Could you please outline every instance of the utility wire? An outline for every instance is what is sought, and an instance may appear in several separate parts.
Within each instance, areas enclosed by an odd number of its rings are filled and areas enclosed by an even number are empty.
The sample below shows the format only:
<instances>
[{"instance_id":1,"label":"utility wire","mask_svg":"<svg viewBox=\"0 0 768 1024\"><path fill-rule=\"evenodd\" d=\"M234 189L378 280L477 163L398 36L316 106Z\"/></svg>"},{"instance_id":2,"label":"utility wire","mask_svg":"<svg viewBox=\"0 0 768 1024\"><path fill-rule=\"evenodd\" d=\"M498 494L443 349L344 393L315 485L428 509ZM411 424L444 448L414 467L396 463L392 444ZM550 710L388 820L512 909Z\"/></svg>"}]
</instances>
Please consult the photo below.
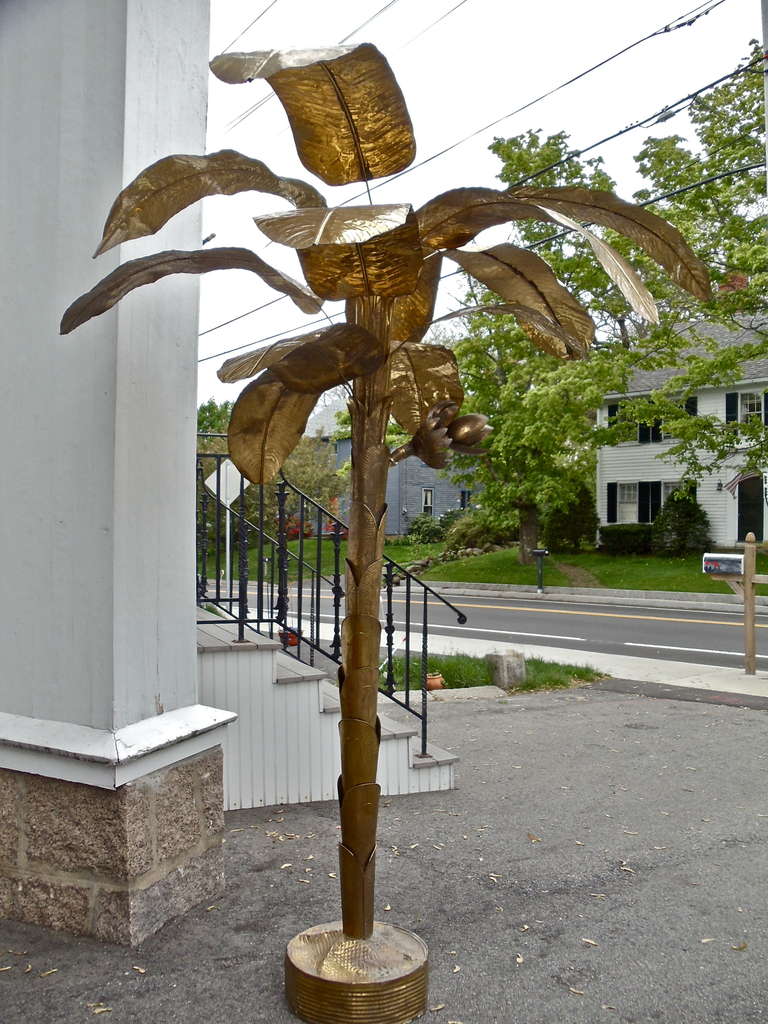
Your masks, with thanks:
<instances>
[{"instance_id":1,"label":"utility wire","mask_svg":"<svg viewBox=\"0 0 768 1024\"><path fill-rule=\"evenodd\" d=\"M569 86L656 36L670 33L678 29L692 26L697 21L725 2L725 0L716 0L708 6L702 4L665 25L617 51L608 57L536 97L510 112L474 131L421 161L408 167L387 179L372 186L372 190L386 185L448 153L506 120L520 113ZM359 193L344 202L351 202L365 194ZM705 10L700 9L706 6Z\"/></svg>"},{"instance_id":2,"label":"utility wire","mask_svg":"<svg viewBox=\"0 0 768 1024\"><path fill-rule=\"evenodd\" d=\"M669 118L669 112L678 113L683 104L720 84L724 81L745 73L761 62L762 58L758 57L746 65L705 85L684 97L667 105L646 118L634 122L620 130L579 150L572 151L564 157L509 187L517 187L540 176L544 173L564 164L639 127L649 126ZM199 338L276 303L284 300L287 296L280 296L233 318L200 332ZM453 276L461 271L457 271L445 276Z\"/></svg>"},{"instance_id":3,"label":"utility wire","mask_svg":"<svg viewBox=\"0 0 768 1024\"><path fill-rule=\"evenodd\" d=\"M404 49L412 43L420 38L445 19L451 14L462 6L468 0L460 0L460 2L451 8L403 44L402 49Z\"/></svg>"},{"instance_id":4,"label":"utility wire","mask_svg":"<svg viewBox=\"0 0 768 1024\"><path fill-rule=\"evenodd\" d=\"M269 93L258 101L235 117L227 126L227 130L231 130L241 124L261 107L274 98L274 93ZM337 46L343 44L393 6L400 0L388 0L390 1L378 10L365 21L359 25L337 42Z\"/></svg>"},{"instance_id":5,"label":"utility wire","mask_svg":"<svg viewBox=\"0 0 768 1024\"><path fill-rule=\"evenodd\" d=\"M226 52L230 50L234 44L240 40L272 7L274 7L278 0L272 0L246 27L226 46L222 52Z\"/></svg>"},{"instance_id":6,"label":"utility wire","mask_svg":"<svg viewBox=\"0 0 768 1024\"><path fill-rule=\"evenodd\" d=\"M765 161L756 163L722 172L686 186L653 197L638 205L645 207L652 204L693 190L702 186L724 178L765 167ZM199 363L223 356L246 348L255 347L286 334L322 323L324 319L320 318L309 323L300 325L251 342L198 359ZM525 248L533 250L569 234L571 229L567 229L563 231L533 243ZM461 269L440 276L441 281L465 272Z\"/></svg>"}]
</instances>

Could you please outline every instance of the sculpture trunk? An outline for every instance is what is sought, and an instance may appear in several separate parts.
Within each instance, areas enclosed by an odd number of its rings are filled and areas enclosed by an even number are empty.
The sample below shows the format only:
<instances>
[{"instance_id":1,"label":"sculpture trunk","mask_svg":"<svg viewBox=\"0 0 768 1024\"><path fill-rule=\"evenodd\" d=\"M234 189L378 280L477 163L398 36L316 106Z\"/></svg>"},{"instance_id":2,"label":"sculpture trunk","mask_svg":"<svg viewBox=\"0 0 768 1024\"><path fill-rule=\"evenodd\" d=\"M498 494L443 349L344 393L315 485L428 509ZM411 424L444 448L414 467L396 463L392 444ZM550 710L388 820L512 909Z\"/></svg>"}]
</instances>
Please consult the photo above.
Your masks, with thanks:
<instances>
[{"instance_id":1,"label":"sculpture trunk","mask_svg":"<svg viewBox=\"0 0 768 1024\"><path fill-rule=\"evenodd\" d=\"M379 370L355 381L350 407L352 427L352 488L346 580L346 613L342 628L342 667L339 672L341 713L340 736L342 774L339 780L341 839L339 850L343 933L352 938L368 938L372 932L377 818L380 789L376 781L380 732L377 714L381 628L379 613L386 508L385 495L390 454L385 439L390 409L389 386L389 362ZM373 295L348 302L348 318L384 339L389 339L390 301Z\"/></svg>"}]
</instances>

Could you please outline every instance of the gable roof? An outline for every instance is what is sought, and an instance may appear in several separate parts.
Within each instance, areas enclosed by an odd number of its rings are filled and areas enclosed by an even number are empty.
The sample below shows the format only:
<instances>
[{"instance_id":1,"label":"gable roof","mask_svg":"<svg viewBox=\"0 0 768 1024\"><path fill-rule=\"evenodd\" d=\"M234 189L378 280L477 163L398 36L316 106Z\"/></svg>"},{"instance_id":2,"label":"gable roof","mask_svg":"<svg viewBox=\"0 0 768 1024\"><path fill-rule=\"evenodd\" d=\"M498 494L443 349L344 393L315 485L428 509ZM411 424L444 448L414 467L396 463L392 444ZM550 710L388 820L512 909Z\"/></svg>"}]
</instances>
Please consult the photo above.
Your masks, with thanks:
<instances>
[{"instance_id":1,"label":"gable roof","mask_svg":"<svg viewBox=\"0 0 768 1024\"><path fill-rule=\"evenodd\" d=\"M680 367L649 370L638 370L633 374L626 391L607 394L605 398L624 397L649 393L667 381L682 374L684 370ZM699 332L715 340L720 348L733 347L764 340L761 335L746 327L731 329L719 324L711 324L706 326L694 325ZM747 360L742 365L742 374L738 382L768 381L768 352L765 357ZM694 344L685 354L702 353L702 349Z\"/></svg>"}]
</instances>

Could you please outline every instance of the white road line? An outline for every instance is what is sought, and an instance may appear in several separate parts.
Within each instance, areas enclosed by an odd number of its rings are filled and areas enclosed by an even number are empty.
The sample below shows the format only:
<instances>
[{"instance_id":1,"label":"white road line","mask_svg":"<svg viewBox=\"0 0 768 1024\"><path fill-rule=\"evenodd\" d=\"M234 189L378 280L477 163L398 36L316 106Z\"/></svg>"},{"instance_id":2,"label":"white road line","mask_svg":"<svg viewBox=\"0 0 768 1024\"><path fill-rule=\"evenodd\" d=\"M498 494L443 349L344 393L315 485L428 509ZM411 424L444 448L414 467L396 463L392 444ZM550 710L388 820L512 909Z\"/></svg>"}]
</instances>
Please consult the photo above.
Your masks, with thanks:
<instances>
[{"instance_id":1,"label":"white road line","mask_svg":"<svg viewBox=\"0 0 768 1024\"><path fill-rule=\"evenodd\" d=\"M684 647L673 646L657 644L649 644L625 642L623 646L639 647L653 649L700 653L714 654L736 656L744 656L744 651L730 651ZM768 658L768 655L757 654L758 658Z\"/></svg>"},{"instance_id":2,"label":"white road line","mask_svg":"<svg viewBox=\"0 0 768 1024\"><path fill-rule=\"evenodd\" d=\"M486 629L474 627L467 625L461 626L445 625L438 623L429 623L429 630L435 632L439 632L443 630L458 630L472 633L477 632L486 633L504 636L527 637L550 639L565 640L580 642L586 642L585 638L578 637L510 631L499 629ZM412 621L410 625L412 631L415 631L416 624ZM405 626L405 622L395 622L396 626Z\"/></svg>"}]
</instances>

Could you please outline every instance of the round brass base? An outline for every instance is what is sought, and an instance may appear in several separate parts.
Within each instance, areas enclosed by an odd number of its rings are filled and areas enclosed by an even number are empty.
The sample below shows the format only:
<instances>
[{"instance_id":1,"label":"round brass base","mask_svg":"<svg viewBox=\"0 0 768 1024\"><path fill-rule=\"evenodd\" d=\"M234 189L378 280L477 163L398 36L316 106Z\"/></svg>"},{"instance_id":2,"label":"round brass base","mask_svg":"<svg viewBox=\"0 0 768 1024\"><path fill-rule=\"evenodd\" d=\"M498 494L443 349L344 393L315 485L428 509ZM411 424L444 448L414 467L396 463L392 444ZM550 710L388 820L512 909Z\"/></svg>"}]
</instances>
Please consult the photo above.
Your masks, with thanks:
<instances>
[{"instance_id":1,"label":"round brass base","mask_svg":"<svg viewBox=\"0 0 768 1024\"><path fill-rule=\"evenodd\" d=\"M403 929L376 921L370 939L351 939L343 934L341 921L312 927L294 937L288 944L285 963L286 996L292 1011L303 1020L316 1024L406 1024L424 1013L427 1005L427 947L419 937Z\"/></svg>"}]
</instances>

